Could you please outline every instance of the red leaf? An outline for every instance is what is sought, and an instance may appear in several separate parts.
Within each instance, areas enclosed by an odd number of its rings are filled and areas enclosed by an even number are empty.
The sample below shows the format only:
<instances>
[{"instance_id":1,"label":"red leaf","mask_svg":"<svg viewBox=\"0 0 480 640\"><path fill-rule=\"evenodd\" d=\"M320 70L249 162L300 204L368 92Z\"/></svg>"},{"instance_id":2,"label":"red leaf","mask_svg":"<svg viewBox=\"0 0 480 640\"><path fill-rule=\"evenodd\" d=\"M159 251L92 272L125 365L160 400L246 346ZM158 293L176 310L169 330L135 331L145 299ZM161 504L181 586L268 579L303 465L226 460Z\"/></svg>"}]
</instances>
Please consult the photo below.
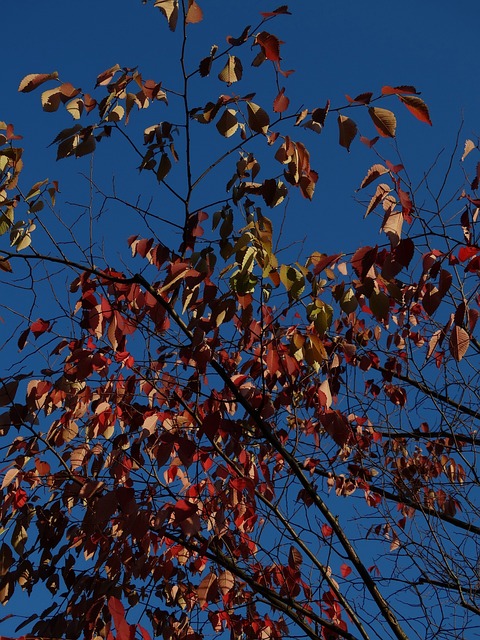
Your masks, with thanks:
<instances>
[{"instance_id":1,"label":"red leaf","mask_svg":"<svg viewBox=\"0 0 480 640\"><path fill-rule=\"evenodd\" d=\"M260 12L260 14L264 19L267 18L282 14L286 14L291 15L291 14L288 9L288 5L283 5L271 12Z\"/></svg>"},{"instance_id":2,"label":"red leaf","mask_svg":"<svg viewBox=\"0 0 480 640\"><path fill-rule=\"evenodd\" d=\"M287 110L290 100L284 95L285 89L283 86L279 93L275 99L273 104L273 108L274 112L281 113Z\"/></svg>"},{"instance_id":3,"label":"red leaf","mask_svg":"<svg viewBox=\"0 0 480 640\"><path fill-rule=\"evenodd\" d=\"M377 255L378 247L373 248L368 246L357 250L351 260L351 264L358 276L362 279L366 276L371 268L375 263Z\"/></svg>"},{"instance_id":4,"label":"red leaf","mask_svg":"<svg viewBox=\"0 0 480 640\"><path fill-rule=\"evenodd\" d=\"M49 330L50 326L50 322L39 318L39 319L32 323L30 327L30 331L34 334L35 338L38 338L40 335Z\"/></svg>"},{"instance_id":5,"label":"red leaf","mask_svg":"<svg viewBox=\"0 0 480 640\"><path fill-rule=\"evenodd\" d=\"M426 123L432 126L428 108L425 102L420 98L416 96L398 96L400 100L404 103L407 108L418 120Z\"/></svg>"},{"instance_id":6,"label":"red leaf","mask_svg":"<svg viewBox=\"0 0 480 640\"><path fill-rule=\"evenodd\" d=\"M256 36L255 43L259 44L266 59L276 62L279 62L281 58L279 53L281 41L274 35L267 32L263 31Z\"/></svg>"},{"instance_id":7,"label":"red leaf","mask_svg":"<svg viewBox=\"0 0 480 640\"><path fill-rule=\"evenodd\" d=\"M479 248L472 246L464 246L466 247L461 247L459 251L458 258L461 262L463 262L471 258L477 254L480 250Z\"/></svg>"},{"instance_id":8,"label":"red leaf","mask_svg":"<svg viewBox=\"0 0 480 640\"><path fill-rule=\"evenodd\" d=\"M323 524L321 528L322 535L325 537L329 537L333 534L333 530L329 525L325 524Z\"/></svg>"},{"instance_id":9,"label":"red leaf","mask_svg":"<svg viewBox=\"0 0 480 640\"><path fill-rule=\"evenodd\" d=\"M352 571L352 570L347 564L343 563L340 568L340 571L343 578L346 578Z\"/></svg>"},{"instance_id":10,"label":"red leaf","mask_svg":"<svg viewBox=\"0 0 480 640\"><path fill-rule=\"evenodd\" d=\"M392 87L387 85L382 87L382 95L405 94L417 94L415 87L407 85L403 85L395 87Z\"/></svg>"}]
</instances>

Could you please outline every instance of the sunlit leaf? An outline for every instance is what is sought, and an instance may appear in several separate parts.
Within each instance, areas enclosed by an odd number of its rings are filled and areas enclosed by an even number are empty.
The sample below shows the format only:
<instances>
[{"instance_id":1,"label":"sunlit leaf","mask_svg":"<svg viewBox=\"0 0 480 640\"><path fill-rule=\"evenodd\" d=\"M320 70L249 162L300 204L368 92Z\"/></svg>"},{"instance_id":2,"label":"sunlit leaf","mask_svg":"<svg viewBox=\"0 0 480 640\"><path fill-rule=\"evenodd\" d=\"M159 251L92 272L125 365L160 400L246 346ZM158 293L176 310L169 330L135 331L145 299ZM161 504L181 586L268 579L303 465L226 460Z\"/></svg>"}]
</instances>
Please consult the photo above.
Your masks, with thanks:
<instances>
[{"instance_id":1,"label":"sunlit leaf","mask_svg":"<svg viewBox=\"0 0 480 640\"><path fill-rule=\"evenodd\" d=\"M394 113L389 110L377 107L370 107L368 110L370 116L379 134L383 137L395 137L396 125L396 119Z\"/></svg>"},{"instance_id":2,"label":"sunlit leaf","mask_svg":"<svg viewBox=\"0 0 480 640\"><path fill-rule=\"evenodd\" d=\"M258 105L252 102L247 102L248 124L251 130L256 133L262 133L265 135L267 132L270 124L270 120L267 112Z\"/></svg>"},{"instance_id":3,"label":"sunlit leaf","mask_svg":"<svg viewBox=\"0 0 480 640\"><path fill-rule=\"evenodd\" d=\"M163 14L166 18L168 22L169 27L171 31L175 31L177 23L178 17L178 0L155 0L154 6L158 8Z\"/></svg>"},{"instance_id":4,"label":"sunlit leaf","mask_svg":"<svg viewBox=\"0 0 480 640\"><path fill-rule=\"evenodd\" d=\"M58 72L55 71L49 74L30 74L24 77L20 83L18 90L20 92L27 93L32 91L45 82L52 79L58 79Z\"/></svg>"},{"instance_id":5,"label":"sunlit leaf","mask_svg":"<svg viewBox=\"0 0 480 640\"><path fill-rule=\"evenodd\" d=\"M377 179L383 174L388 173L388 169L384 166L380 164L375 164L368 170L367 174L360 184L359 190L364 188Z\"/></svg>"},{"instance_id":6,"label":"sunlit leaf","mask_svg":"<svg viewBox=\"0 0 480 640\"><path fill-rule=\"evenodd\" d=\"M239 125L236 115L237 112L233 109L225 109L222 115L216 124L217 129L220 133L222 135L227 138L234 135L237 130Z\"/></svg>"},{"instance_id":7,"label":"sunlit leaf","mask_svg":"<svg viewBox=\"0 0 480 640\"><path fill-rule=\"evenodd\" d=\"M240 80L242 77L243 70L241 62L239 58L235 56L229 56L226 64L222 70L218 75L218 77L221 81L226 82L228 86Z\"/></svg>"}]
</instances>

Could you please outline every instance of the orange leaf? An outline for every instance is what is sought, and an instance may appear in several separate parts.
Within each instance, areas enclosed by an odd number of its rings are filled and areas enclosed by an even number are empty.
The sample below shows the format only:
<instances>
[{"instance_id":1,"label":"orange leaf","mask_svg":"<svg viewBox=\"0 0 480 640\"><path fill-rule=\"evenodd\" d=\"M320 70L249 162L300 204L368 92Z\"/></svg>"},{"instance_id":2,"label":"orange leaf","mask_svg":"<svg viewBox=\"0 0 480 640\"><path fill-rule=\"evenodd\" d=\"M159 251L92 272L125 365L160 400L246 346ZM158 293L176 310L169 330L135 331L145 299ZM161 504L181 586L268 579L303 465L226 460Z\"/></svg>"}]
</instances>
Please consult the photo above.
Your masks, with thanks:
<instances>
[{"instance_id":1,"label":"orange leaf","mask_svg":"<svg viewBox=\"0 0 480 640\"><path fill-rule=\"evenodd\" d=\"M187 24L192 23L196 23L200 22L203 18L203 13L201 9L197 3L193 0L189 0L189 8L186 16L186 20L185 20Z\"/></svg>"},{"instance_id":2,"label":"orange leaf","mask_svg":"<svg viewBox=\"0 0 480 640\"><path fill-rule=\"evenodd\" d=\"M405 105L410 112L419 120L428 124L432 126L428 108L425 102L420 98L416 96L399 96L398 97Z\"/></svg>"},{"instance_id":3,"label":"orange leaf","mask_svg":"<svg viewBox=\"0 0 480 640\"><path fill-rule=\"evenodd\" d=\"M370 107L368 111L371 118L379 134L383 137L395 137L396 123L396 119L394 113L385 109L377 107Z\"/></svg>"}]
</instances>

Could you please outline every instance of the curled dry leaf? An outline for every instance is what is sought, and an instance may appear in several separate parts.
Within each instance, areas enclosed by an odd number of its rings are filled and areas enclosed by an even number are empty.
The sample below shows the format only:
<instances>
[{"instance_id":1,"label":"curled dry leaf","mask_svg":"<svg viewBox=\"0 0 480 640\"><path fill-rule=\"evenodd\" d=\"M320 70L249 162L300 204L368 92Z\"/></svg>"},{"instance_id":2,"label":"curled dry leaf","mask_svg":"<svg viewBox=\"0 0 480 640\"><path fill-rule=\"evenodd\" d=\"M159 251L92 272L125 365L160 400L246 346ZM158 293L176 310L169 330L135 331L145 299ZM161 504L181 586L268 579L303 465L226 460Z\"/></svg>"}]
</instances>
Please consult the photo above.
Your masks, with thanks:
<instances>
[{"instance_id":1,"label":"curled dry leaf","mask_svg":"<svg viewBox=\"0 0 480 640\"><path fill-rule=\"evenodd\" d=\"M390 188L386 183L382 183L377 186L376 192L373 197L372 197L364 215L365 218L378 206L390 192Z\"/></svg>"},{"instance_id":2,"label":"curled dry leaf","mask_svg":"<svg viewBox=\"0 0 480 640\"><path fill-rule=\"evenodd\" d=\"M359 188L360 189L364 188L374 181L383 174L388 173L388 169L383 165L379 164L374 164L368 171Z\"/></svg>"},{"instance_id":3,"label":"curled dry leaf","mask_svg":"<svg viewBox=\"0 0 480 640\"><path fill-rule=\"evenodd\" d=\"M474 144L472 140L468 139L465 141L465 145L463 154L461 158L462 163L463 162L469 153L474 149L476 145Z\"/></svg>"},{"instance_id":4,"label":"curled dry leaf","mask_svg":"<svg viewBox=\"0 0 480 640\"><path fill-rule=\"evenodd\" d=\"M169 27L171 31L175 31L178 19L178 0L155 0L154 6L158 8L163 14L166 18L168 22Z\"/></svg>"}]
</instances>

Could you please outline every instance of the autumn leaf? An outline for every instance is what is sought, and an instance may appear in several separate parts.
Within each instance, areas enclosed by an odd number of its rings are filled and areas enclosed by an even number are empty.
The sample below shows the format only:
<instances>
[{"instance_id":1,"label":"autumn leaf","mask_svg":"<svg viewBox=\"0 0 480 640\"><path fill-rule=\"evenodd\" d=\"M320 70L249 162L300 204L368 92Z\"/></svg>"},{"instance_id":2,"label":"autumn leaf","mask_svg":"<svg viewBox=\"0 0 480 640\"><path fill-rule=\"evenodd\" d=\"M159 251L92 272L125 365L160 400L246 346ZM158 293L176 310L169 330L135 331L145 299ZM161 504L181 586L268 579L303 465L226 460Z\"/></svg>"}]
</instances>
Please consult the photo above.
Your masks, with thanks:
<instances>
[{"instance_id":1,"label":"autumn leaf","mask_svg":"<svg viewBox=\"0 0 480 640\"><path fill-rule=\"evenodd\" d=\"M168 25L171 31L175 31L178 19L178 0L155 0L154 7L156 7L161 11L168 21Z\"/></svg>"},{"instance_id":2,"label":"autumn leaf","mask_svg":"<svg viewBox=\"0 0 480 640\"><path fill-rule=\"evenodd\" d=\"M465 142L464 151L461 160L463 162L467 156L476 146L472 140L468 139Z\"/></svg>"},{"instance_id":3,"label":"autumn leaf","mask_svg":"<svg viewBox=\"0 0 480 640\"><path fill-rule=\"evenodd\" d=\"M189 0L189 6L185 20L186 24L196 23L200 22L203 18L203 13L200 7L195 0Z\"/></svg>"},{"instance_id":4,"label":"autumn leaf","mask_svg":"<svg viewBox=\"0 0 480 640\"><path fill-rule=\"evenodd\" d=\"M287 5L283 5L270 12L261 12L260 14L264 19L272 17L283 14L286 14L291 15Z\"/></svg>"},{"instance_id":5,"label":"autumn leaf","mask_svg":"<svg viewBox=\"0 0 480 640\"><path fill-rule=\"evenodd\" d=\"M374 164L368 171L366 177L362 181L359 189L363 189L377 179L383 174L388 173L388 169L384 166L380 164Z\"/></svg>"},{"instance_id":6,"label":"autumn leaf","mask_svg":"<svg viewBox=\"0 0 480 640\"><path fill-rule=\"evenodd\" d=\"M396 119L394 113L386 109L375 107L370 107L368 111L371 118L379 134L383 137L395 137L396 125Z\"/></svg>"},{"instance_id":7,"label":"autumn leaf","mask_svg":"<svg viewBox=\"0 0 480 640\"><path fill-rule=\"evenodd\" d=\"M357 134L357 126L355 122L351 119L342 115L338 115L339 137L339 142L341 146L345 147L349 152L350 146Z\"/></svg>"},{"instance_id":8,"label":"autumn leaf","mask_svg":"<svg viewBox=\"0 0 480 640\"><path fill-rule=\"evenodd\" d=\"M261 45L260 46L266 59L276 62L280 62L280 47L281 41L275 36L267 32L263 31L256 36L255 40L255 44Z\"/></svg>"},{"instance_id":9,"label":"autumn leaf","mask_svg":"<svg viewBox=\"0 0 480 640\"><path fill-rule=\"evenodd\" d=\"M415 87L407 85L403 85L394 87L386 85L381 89L382 95L409 94L417 94Z\"/></svg>"},{"instance_id":10,"label":"autumn leaf","mask_svg":"<svg viewBox=\"0 0 480 640\"><path fill-rule=\"evenodd\" d=\"M233 109L225 109L225 110L220 118L217 123L216 126L220 134L227 138L235 134L239 126L239 124L236 115L237 112Z\"/></svg>"},{"instance_id":11,"label":"autumn leaf","mask_svg":"<svg viewBox=\"0 0 480 640\"><path fill-rule=\"evenodd\" d=\"M252 102L247 102L248 124L251 130L256 133L261 133L265 135L267 132L270 124L270 120L268 114L258 105Z\"/></svg>"},{"instance_id":12,"label":"autumn leaf","mask_svg":"<svg viewBox=\"0 0 480 640\"><path fill-rule=\"evenodd\" d=\"M49 74L30 74L24 77L20 83L18 90L20 92L27 93L32 91L45 82L52 79L58 79L58 72L55 71Z\"/></svg>"},{"instance_id":13,"label":"autumn leaf","mask_svg":"<svg viewBox=\"0 0 480 640\"><path fill-rule=\"evenodd\" d=\"M290 100L285 95L285 89L286 88L282 87L279 93L274 100L273 107L274 112L281 113L285 112L288 108Z\"/></svg>"},{"instance_id":14,"label":"autumn leaf","mask_svg":"<svg viewBox=\"0 0 480 640\"><path fill-rule=\"evenodd\" d=\"M428 108L425 102L420 98L416 96L403 96L399 95L398 97L400 101L404 103L408 110L419 120L428 124L432 126Z\"/></svg>"},{"instance_id":15,"label":"autumn leaf","mask_svg":"<svg viewBox=\"0 0 480 640\"><path fill-rule=\"evenodd\" d=\"M461 361L467 351L470 344L470 338L467 332L463 328L459 326L455 326L452 330L449 342L450 352L455 360L459 363Z\"/></svg>"},{"instance_id":16,"label":"autumn leaf","mask_svg":"<svg viewBox=\"0 0 480 640\"><path fill-rule=\"evenodd\" d=\"M226 65L224 67L218 75L218 78L229 86L237 81L241 80L243 73L243 69L241 61L238 57L229 55Z\"/></svg>"}]
</instances>

